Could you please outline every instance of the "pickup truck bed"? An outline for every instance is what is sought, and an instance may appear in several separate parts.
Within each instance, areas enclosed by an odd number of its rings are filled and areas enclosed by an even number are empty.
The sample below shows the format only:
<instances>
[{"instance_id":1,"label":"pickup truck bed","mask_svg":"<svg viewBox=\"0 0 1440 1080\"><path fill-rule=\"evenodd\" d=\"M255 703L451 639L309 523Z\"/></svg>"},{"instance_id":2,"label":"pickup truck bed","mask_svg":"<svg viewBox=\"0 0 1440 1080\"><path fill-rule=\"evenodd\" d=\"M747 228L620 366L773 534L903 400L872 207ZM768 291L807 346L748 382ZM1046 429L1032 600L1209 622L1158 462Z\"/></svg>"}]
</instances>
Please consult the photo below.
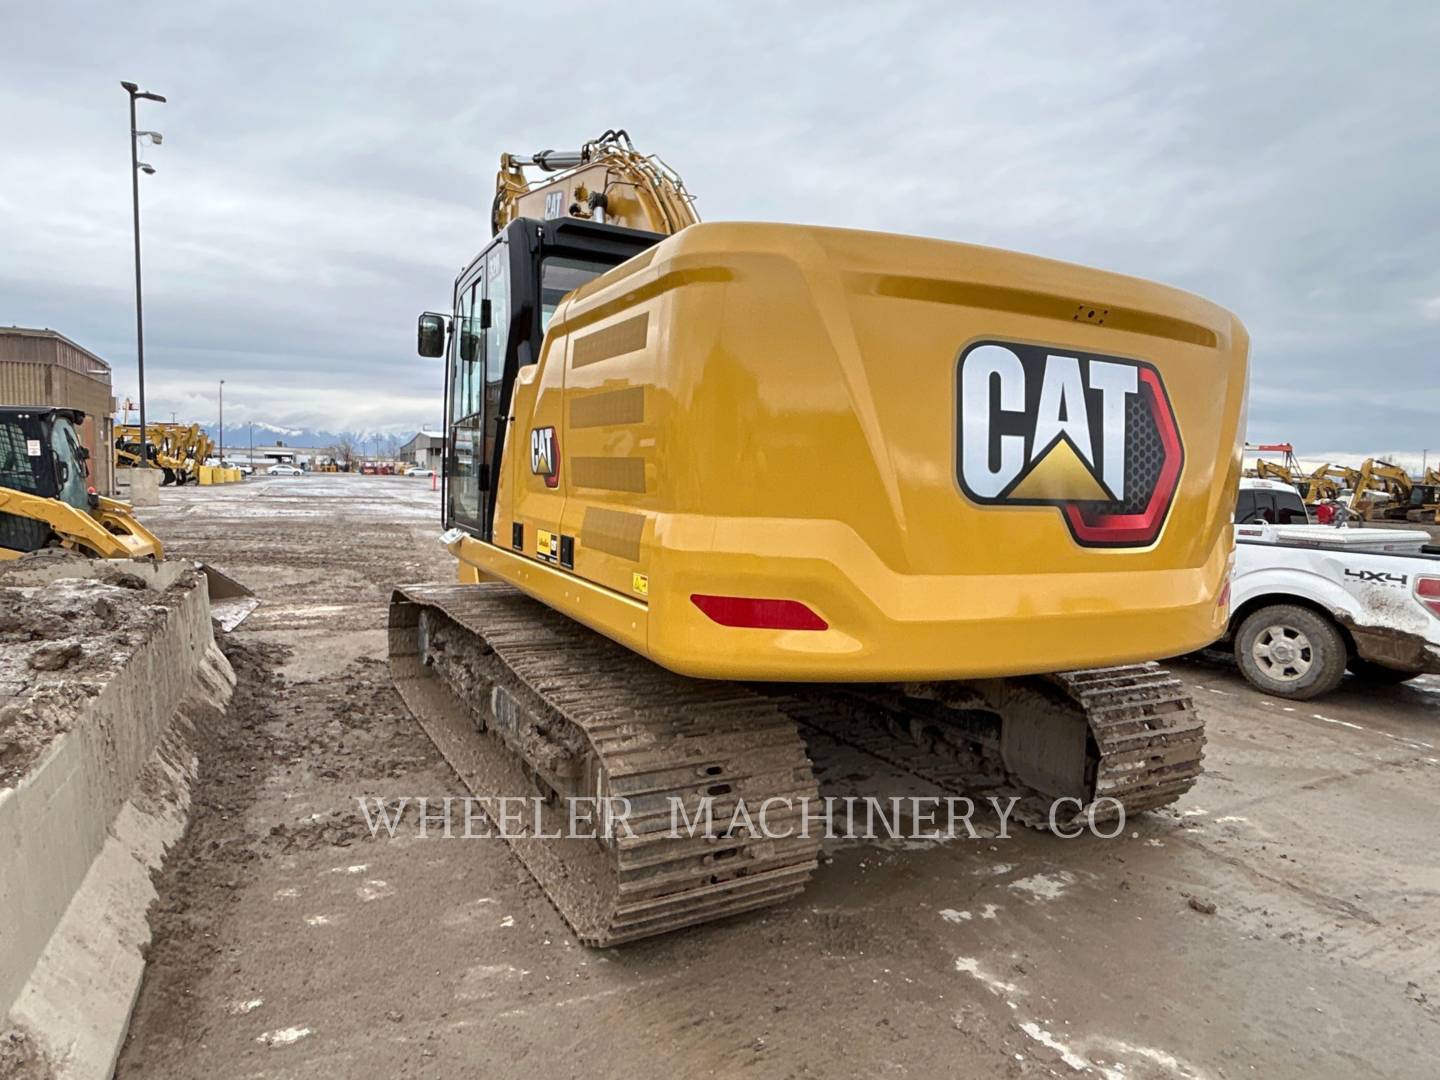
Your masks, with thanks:
<instances>
[{"instance_id":1,"label":"pickup truck bed","mask_svg":"<svg viewBox=\"0 0 1440 1080\"><path fill-rule=\"evenodd\" d=\"M1419 674L1440 671L1440 555L1423 532L1257 524L1237 525L1229 634L1241 671L1258 689L1279 696L1304 700L1327 692L1338 685L1345 671L1379 682L1399 682Z\"/></svg>"}]
</instances>

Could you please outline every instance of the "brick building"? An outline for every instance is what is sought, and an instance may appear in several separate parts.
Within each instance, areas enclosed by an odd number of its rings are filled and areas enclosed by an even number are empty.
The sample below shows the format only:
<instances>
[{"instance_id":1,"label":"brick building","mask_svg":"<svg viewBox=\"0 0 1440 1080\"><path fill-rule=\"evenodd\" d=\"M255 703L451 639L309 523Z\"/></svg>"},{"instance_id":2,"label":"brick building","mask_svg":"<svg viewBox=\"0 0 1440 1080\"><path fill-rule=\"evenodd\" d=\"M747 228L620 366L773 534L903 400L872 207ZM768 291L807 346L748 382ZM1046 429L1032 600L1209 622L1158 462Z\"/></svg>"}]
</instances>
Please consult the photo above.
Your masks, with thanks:
<instances>
[{"instance_id":1,"label":"brick building","mask_svg":"<svg viewBox=\"0 0 1440 1080\"><path fill-rule=\"evenodd\" d=\"M80 409L87 415L80 434L91 455L91 483L101 494L112 495L115 490L113 466L113 420L115 409L109 365L94 354L52 330L0 326L0 405L44 406Z\"/></svg>"}]
</instances>

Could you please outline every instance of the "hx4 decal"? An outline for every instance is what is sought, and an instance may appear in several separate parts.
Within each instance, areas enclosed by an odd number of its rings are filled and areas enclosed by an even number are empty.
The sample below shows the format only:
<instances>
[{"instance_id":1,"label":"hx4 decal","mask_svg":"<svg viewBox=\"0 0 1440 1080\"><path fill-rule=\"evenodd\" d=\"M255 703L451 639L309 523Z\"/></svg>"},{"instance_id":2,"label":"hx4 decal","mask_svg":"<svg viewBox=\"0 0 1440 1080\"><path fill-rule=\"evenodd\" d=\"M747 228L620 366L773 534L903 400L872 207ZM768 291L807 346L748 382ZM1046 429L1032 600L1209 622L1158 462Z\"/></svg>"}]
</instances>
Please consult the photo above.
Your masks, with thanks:
<instances>
[{"instance_id":1,"label":"hx4 decal","mask_svg":"<svg viewBox=\"0 0 1440 1080\"><path fill-rule=\"evenodd\" d=\"M558 439L554 427L533 428L531 434L531 470L533 474L543 477L547 488L558 488L560 461L559 456Z\"/></svg>"},{"instance_id":2,"label":"hx4 decal","mask_svg":"<svg viewBox=\"0 0 1440 1080\"><path fill-rule=\"evenodd\" d=\"M970 345L960 356L957 375L958 406L956 468L960 488L969 499L984 506L1053 506L1059 508L1075 541L1085 547L1149 546L1159 535L1178 487L1184 451L1176 420L1158 371L1148 362L1012 342L984 341Z\"/></svg>"}]
</instances>

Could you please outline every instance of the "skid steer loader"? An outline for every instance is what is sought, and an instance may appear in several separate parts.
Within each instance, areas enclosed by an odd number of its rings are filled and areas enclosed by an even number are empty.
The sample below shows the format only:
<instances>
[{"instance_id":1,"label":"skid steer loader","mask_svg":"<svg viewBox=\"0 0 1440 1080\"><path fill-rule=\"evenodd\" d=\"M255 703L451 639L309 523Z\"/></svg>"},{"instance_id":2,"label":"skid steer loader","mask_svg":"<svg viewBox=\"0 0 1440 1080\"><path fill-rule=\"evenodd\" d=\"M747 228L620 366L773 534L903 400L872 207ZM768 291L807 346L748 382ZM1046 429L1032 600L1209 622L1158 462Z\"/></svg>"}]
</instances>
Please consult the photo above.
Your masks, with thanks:
<instances>
[{"instance_id":1,"label":"skid steer loader","mask_svg":"<svg viewBox=\"0 0 1440 1080\"><path fill-rule=\"evenodd\" d=\"M1197 649L1224 632L1249 337L1230 312L1175 289L1035 257L931 239L781 224L699 223L680 177L614 130L574 152L503 156L492 213L493 239L456 279L451 310L419 317L419 353L446 360L443 541L459 562L459 584L399 587L389 613L392 675L405 701L494 818L499 797L537 797L544 813L512 846L584 943L606 946L772 904L798 893L816 865L819 837L735 828L734 807L798 808L818 793L803 734L819 729L950 793L1008 792L1029 822L1052 811L1113 817L1171 803L1199 776L1204 727L1180 681L1148 661ZM565 806L585 797L627 800L631 834L578 838L565 828ZM714 827L677 836L676 809L690 822L708 805ZM530 184L531 166L556 175Z\"/></svg>"},{"instance_id":2,"label":"skid steer loader","mask_svg":"<svg viewBox=\"0 0 1440 1080\"><path fill-rule=\"evenodd\" d=\"M95 559L164 560L164 549L160 540L136 518L130 504L98 495L89 484L88 449L82 445L78 432L85 413L67 408L0 406L0 561L18 559L32 553L59 547ZM213 615L225 629L233 629L259 604L250 589L203 562L195 564L207 580Z\"/></svg>"}]
</instances>

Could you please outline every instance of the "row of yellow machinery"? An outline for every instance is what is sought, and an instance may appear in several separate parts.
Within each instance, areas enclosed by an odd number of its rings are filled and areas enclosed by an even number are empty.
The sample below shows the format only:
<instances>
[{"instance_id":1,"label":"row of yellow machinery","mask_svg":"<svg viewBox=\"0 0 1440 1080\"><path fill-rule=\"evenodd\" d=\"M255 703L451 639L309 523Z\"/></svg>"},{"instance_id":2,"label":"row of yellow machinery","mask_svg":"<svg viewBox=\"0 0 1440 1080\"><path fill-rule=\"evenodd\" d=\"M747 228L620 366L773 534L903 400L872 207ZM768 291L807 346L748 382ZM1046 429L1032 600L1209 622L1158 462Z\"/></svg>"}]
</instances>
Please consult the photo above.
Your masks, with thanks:
<instances>
[{"instance_id":1,"label":"row of yellow machinery","mask_svg":"<svg viewBox=\"0 0 1440 1080\"><path fill-rule=\"evenodd\" d=\"M1440 522L1440 469L1430 467L1418 481L1404 469L1382 459L1368 458L1358 468L1328 463L1306 472L1294 457L1292 443L1275 444L1247 444L1247 450L1282 454L1281 461L1258 459L1246 470L1247 475L1280 481L1295 487L1306 504L1311 506L1324 502L1343 502L1353 518L1368 521L1408 521L1414 523Z\"/></svg>"},{"instance_id":2,"label":"row of yellow machinery","mask_svg":"<svg viewBox=\"0 0 1440 1080\"><path fill-rule=\"evenodd\" d=\"M199 424L146 424L146 450L151 464L163 470L163 483L168 486L201 481L201 471L206 461L214 452L214 443ZM139 425L126 424L115 427L115 450L117 466L134 467L141 465L140 453L141 431Z\"/></svg>"}]
</instances>

